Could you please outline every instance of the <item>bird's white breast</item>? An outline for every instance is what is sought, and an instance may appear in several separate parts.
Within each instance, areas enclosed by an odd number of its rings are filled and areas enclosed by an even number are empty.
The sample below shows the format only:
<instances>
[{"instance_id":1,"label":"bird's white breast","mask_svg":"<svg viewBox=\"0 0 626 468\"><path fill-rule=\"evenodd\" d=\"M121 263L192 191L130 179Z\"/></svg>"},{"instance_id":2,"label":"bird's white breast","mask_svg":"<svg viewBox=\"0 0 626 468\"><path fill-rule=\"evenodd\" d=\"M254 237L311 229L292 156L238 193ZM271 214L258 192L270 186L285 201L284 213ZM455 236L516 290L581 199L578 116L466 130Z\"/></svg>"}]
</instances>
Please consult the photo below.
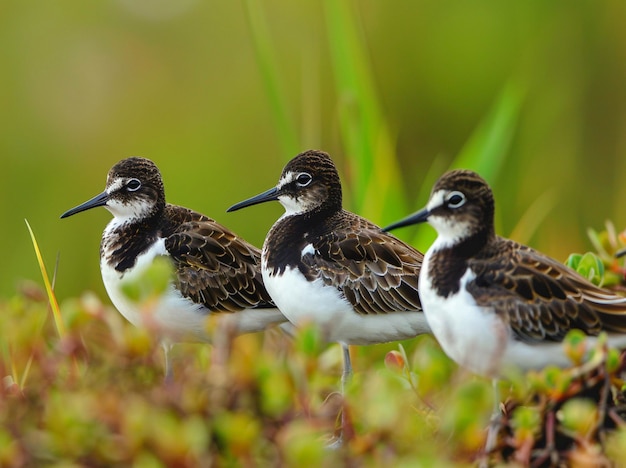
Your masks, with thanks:
<instances>
[{"instance_id":1,"label":"bird's white breast","mask_svg":"<svg viewBox=\"0 0 626 468\"><path fill-rule=\"evenodd\" d=\"M170 282L168 289L158 298L143 305L128 298L122 290L124 283L138 281L157 255L167 255L163 239L159 239L155 244L137 257L135 265L131 268L122 273L106 262L108 252L104 252L101 262L101 271L104 284L108 294L113 304L124 317L136 326L154 328L160 333L176 341L209 341L206 329L206 318L209 312L207 309L182 296Z\"/></svg>"},{"instance_id":2,"label":"bird's white breast","mask_svg":"<svg viewBox=\"0 0 626 468\"><path fill-rule=\"evenodd\" d=\"M461 279L461 287L457 292L445 298L438 295L432 284L428 274L430 255L427 253L424 259L419 281L420 297L429 326L446 354L460 365L478 374L492 376L499 372L502 354L506 351L509 333L503 323L490 308L484 308L477 305L471 295L467 291L465 286L474 276L468 270Z\"/></svg>"}]
</instances>

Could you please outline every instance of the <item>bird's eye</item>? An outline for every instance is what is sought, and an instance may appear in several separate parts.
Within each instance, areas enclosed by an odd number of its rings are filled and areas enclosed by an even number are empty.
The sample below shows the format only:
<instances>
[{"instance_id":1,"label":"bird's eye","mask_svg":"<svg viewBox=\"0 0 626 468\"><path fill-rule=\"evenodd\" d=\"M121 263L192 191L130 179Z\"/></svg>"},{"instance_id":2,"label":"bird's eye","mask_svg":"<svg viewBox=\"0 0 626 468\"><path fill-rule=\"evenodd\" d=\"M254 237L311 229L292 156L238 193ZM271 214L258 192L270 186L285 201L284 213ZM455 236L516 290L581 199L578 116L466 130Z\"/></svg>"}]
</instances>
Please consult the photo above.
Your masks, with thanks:
<instances>
[{"instance_id":1,"label":"bird's eye","mask_svg":"<svg viewBox=\"0 0 626 468\"><path fill-rule=\"evenodd\" d=\"M135 179L133 178L128 181L126 185L126 189L129 191L134 191L138 190L141 186L141 182L137 179Z\"/></svg>"},{"instance_id":2,"label":"bird's eye","mask_svg":"<svg viewBox=\"0 0 626 468\"><path fill-rule=\"evenodd\" d=\"M454 191L449 194L446 198L446 202L448 207L453 209L458 208L465 204L466 198L464 194L458 191Z\"/></svg>"},{"instance_id":3,"label":"bird's eye","mask_svg":"<svg viewBox=\"0 0 626 468\"><path fill-rule=\"evenodd\" d=\"M297 176L296 180L296 184L300 187L304 187L308 185L309 185L312 180L312 176L310 174L306 173L302 173Z\"/></svg>"}]
</instances>

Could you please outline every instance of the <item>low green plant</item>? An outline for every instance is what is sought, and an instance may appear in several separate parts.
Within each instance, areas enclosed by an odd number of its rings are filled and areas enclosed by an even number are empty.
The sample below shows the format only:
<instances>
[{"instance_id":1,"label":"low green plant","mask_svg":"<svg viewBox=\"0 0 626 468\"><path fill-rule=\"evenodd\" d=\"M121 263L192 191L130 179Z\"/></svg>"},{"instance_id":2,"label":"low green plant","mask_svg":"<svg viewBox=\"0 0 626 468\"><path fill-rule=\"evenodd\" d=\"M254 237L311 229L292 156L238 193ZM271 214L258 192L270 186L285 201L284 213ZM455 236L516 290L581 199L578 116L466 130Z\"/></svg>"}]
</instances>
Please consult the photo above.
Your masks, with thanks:
<instances>
[{"instance_id":1,"label":"low green plant","mask_svg":"<svg viewBox=\"0 0 626 468\"><path fill-rule=\"evenodd\" d=\"M462 465L483 459L493 463L564 464L586 461L599 464L617 460L624 449L623 355L608 347L603 336L592 345L581 333L572 332L563 343L572 363L572 369L549 368L502 382L503 414L496 451L483 454L486 430L494 403L491 382L468 373L451 362L430 335L408 341L353 349L355 376L340 394L341 354L339 347L325 343L316 327L304 327L292 338L276 329L204 345L180 344L174 350L175 381L164 385L160 345L150 331L129 325L115 310L90 293L62 301L58 308L64 331L61 337L50 312L50 291L26 283L14 297L0 303L0 466L80 465L93 466L148 464L154 466L275 465L407 465ZM133 293L152 297L164 288L160 268ZM343 446L332 450L327 445L339 429L341 411L346 413Z\"/></svg>"},{"instance_id":2,"label":"low green plant","mask_svg":"<svg viewBox=\"0 0 626 468\"><path fill-rule=\"evenodd\" d=\"M588 252L584 254L574 253L570 255L566 261L566 265L573 269L597 285L621 291L626 291L626 258L618 258L617 254L626 247L626 231L617 233L612 221L606 221L604 230L599 231L589 228L587 234L596 252Z\"/></svg>"},{"instance_id":3,"label":"low green plant","mask_svg":"<svg viewBox=\"0 0 626 468\"><path fill-rule=\"evenodd\" d=\"M496 450L483 454L486 430L494 403L491 383L456 367L430 335L399 343L353 348L355 376L340 394L341 354L338 346L324 344L318 329L305 326L292 339L276 329L205 345L181 344L174 347L174 381L164 386L160 344L149 330L130 326L117 311L89 292L58 302L34 234L30 230L45 288L26 283L14 296L0 302L0 466L300 466L305 464L319 466L463 466L476 461L541 465L588 464L599 467L621 459L626 450L622 372L624 357L599 339L589 354L587 338L572 332L564 343L573 367L567 370L551 368L515 377L501 384L503 414ZM355 211L380 221L405 215L413 203L403 196L393 138L379 98L358 23L348 4L324 2L339 104L338 121L351 177L348 188ZM491 109L451 166L473 168L495 182L511 144L524 93L512 82L501 90ZM282 88L261 10L252 2L244 2L274 120L287 158L302 149ZM624 284L624 263L614 260L614 253L626 244L626 238L607 225L606 233L589 233L598 253L573 257L570 264L596 283L614 287ZM157 269L153 278L129 287L127 294L141 302L162 291L166 272ZM433 182L448 166L438 163L420 181L424 189L415 202L423 202ZM540 202L520 229L528 237L550 205ZM341 411L345 412L344 445L331 451L327 443L338 432ZM414 239L418 245L427 245L429 232Z\"/></svg>"}]
</instances>

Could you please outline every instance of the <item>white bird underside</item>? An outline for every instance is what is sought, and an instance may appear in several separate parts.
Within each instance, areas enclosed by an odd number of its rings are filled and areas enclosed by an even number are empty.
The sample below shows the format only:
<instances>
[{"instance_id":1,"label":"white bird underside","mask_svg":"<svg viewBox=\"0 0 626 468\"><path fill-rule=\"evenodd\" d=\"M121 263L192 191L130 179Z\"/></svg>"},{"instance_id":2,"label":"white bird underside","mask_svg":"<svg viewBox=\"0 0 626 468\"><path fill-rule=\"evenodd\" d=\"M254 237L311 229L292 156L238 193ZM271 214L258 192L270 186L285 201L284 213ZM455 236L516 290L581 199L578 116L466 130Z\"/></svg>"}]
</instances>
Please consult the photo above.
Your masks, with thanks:
<instances>
[{"instance_id":1,"label":"white bird underside","mask_svg":"<svg viewBox=\"0 0 626 468\"><path fill-rule=\"evenodd\" d=\"M321 279L310 282L296 269L287 267L281 276L271 274L263 268L263 277L265 286L275 303L291 323L297 326L312 322L321 328L327 341L356 345L366 345L413 338L417 335L429 332L424 314L416 311L402 312L395 312L387 314L367 315L356 313L349 302L343 297L338 289L325 285Z\"/></svg>"},{"instance_id":2,"label":"white bird underside","mask_svg":"<svg viewBox=\"0 0 626 468\"><path fill-rule=\"evenodd\" d=\"M461 279L461 286L457 293L446 298L437 295L427 275L421 275L419 286L421 299L426 317L433 332L446 354L457 363L475 373L489 377L499 377L509 369L529 370L534 369L541 369L547 366L567 367L572 365L561 342L547 341L539 343L529 343L514 339L508 326L491 307L478 306L466 289L466 284L474 278L469 269ZM616 334L608 334L609 345L621 348L626 347L626 335ZM596 344L597 337L589 336L586 341L589 350ZM428 271L430 256L426 254L423 265L423 271Z\"/></svg>"}]
</instances>

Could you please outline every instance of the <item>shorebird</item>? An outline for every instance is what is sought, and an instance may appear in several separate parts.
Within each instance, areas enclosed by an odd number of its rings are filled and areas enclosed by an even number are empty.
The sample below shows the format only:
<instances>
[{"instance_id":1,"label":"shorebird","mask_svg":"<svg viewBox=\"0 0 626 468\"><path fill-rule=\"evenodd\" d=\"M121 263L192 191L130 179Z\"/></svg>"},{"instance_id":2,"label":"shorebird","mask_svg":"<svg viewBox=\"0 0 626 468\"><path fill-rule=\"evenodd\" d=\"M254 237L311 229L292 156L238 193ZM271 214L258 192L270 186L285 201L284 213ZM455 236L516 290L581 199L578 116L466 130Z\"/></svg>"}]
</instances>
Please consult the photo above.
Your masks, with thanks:
<instances>
[{"instance_id":1,"label":"shorebird","mask_svg":"<svg viewBox=\"0 0 626 468\"><path fill-rule=\"evenodd\" d=\"M207 316L214 315L230 331L236 334L260 331L272 324L287 321L271 300L264 286L260 270L260 250L209 217L186 208L166 203L161 173L153 162L144 158L132 157L118 162L109 170L105 191L82 204L63 213L61 219L98 206L104 206L114 216L104 230L100 247L100 267L105 288L113 304L126 319L137 327L152 325L162 340L165 356L165 370L166 380L172 377L169 354L172 343L183 341L208 342L212 340L207 328ZM150 309L149 314L123 293L124 283L137 281L159 255L169 259L173 267L173 278L167 290Z\"/></svg>"},{"instance_id":2,"label":"shorebird","mask_svg":"<svg viewBox=\"0 0 626 468\"><path fill-rule=\"evenodd\" d=\"M626 298L596 286L561 263L531 248L496 235L494 227L494 199L489 185L473 171L458 170L444 174L435 185L426 208L390 226L386 230L427 221L438 231L438 237L426 253L419 286L425 314L434 334L447 354L459 364L479 374L491 377L499 376L505 368L512 365L522 369L541 368L549 364L566 366L570 364L560 343L570 329L579 329L593 337L604 331L609 332L609 343L619 347L626 346Z\"/></svg>"},{"instance_id":3,"label":"shorebird","mask_svg":"<svg viewBox=\"0 0 626 468\"><path fill-rule=\"evenodd\" d=\"M286 211L271 228L263 245L261 267L264 282L270 295L283 314L296 326L306 322L312 322L318 325L327 341L340 343L343 349L344 361L343 384L352 372L348 344L365 345L407 339L430 331L422 311L418 291L418 276L422 263L423 255L413 247L386 233L373 223L342 208L342 191L340 179L335 166L329 155L321 151L309 150L296 156L285 167L277 185L265 192L229 207L228 212L260 203L278 199Z\"/></svg>"},{"instance_id":4,"label":"shorebird","mask_svg":"<svg viewBox=\"0 0 626 468\"><path fill-rule=\"evenodd\" d=\"M426 253L419 281L420 296L429 325L446 354L460 365L478 374L493 378L500 378L511 368L523 369L542 368L548 365L571 366L561 342L570 329L579 329L589 336L588 343L592 344L600 332L607 332L609 345L621 348L626 347L626 298L596 286L561 263L529 247L496 235L494 227L494 199L491 188L478 174L467 170L455 170L445 174L436 183L425 208L384 229L388 230L427 221L436 229L438 236ZM493 434L489 434L487 448L493 445Z\"/></svg>"}]
</instances>

